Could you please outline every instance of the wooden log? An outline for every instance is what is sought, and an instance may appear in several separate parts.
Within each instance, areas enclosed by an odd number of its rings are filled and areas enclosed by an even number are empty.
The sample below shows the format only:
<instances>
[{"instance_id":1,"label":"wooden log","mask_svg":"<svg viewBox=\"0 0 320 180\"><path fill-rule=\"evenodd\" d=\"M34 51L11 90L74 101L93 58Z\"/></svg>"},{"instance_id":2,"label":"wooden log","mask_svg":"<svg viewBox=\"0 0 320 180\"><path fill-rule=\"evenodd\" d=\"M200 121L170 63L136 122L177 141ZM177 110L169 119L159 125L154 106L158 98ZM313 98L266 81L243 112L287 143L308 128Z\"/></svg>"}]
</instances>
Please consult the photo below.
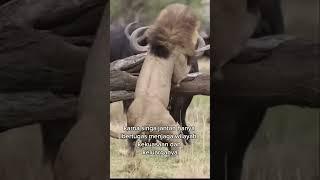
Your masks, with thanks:
<instances>
[{"instance_id":1,"label":"wooden log","mask_svg":"<svg viewBox=\"0 0 320 180\"><path fill-rule=\"evenodd\" d=\"M94 36L90 35L86 35L88 36L70 36L70 37L68 36L64 37L64 39L65 41L74 45L79 46L91 47L93 43L94 39Z\"/></svg>"},{"instance_id":2,"label":"wooden log","mask_svg":"<svg viewBox=\"0 0 320 180\"><path fill-rule=\"evenodd\" d=\"M17 36L17 39L13 39L12 44L0 43L0 79L1 83L0 88L1 97L0 118L0 129L3 130L41 121L55 121L75 116L67 113L72 111L73 105L70 105L67 99L39 93L39 92L60 90L54 93L63 95L72 92L79 92L85 59L88 51L65 43L61 38L41 33L36 35L32 32L18 35L21 31L10 31L12 37ZM223 71L224 78L220 81L214 81L214 90L211 95L214 95L215 102L250 102L257 103L267 106L283 104L294 104L312 107L320 107L320 46L309 41L296 39L288 41L274 48L267 57L253 63L247 63L235 61L226 65ZM111 102L132 98L137 77L125 72L116 69L130 69L131 65L127 61L124 65L114 66L110 73L111 79L105 79L111 82L111 88L110 98ZM181 87L172 87L172 93L210 95L209 75L202 74L181 83ZM48 116L50 110L56 116ZM43 103L41 107L38 103L46 101L47 105ZM25 37L24 41L17 41L23 37ZM21 112L29 112L28 116ZM138 57L140 63L142 54ZM18 104L15 109L12 104ZM23 93L29 94L24 97ZM120 61L125 62L125 58ZM10 106L14 108L12 112ZM30 97L33 92L33 98ZM24 116L25 118L17 117Z\"/></svg>"},{"instance_id":3,"label":"wooden log","mask_svg":"<svg viewBox=\"0 0 320 180\"><path fill-rule=\"evenodd\" d=\"M142 53L140 54L134 55L123 59L117 60L115 61L110 64L110 70L116 70L127 71L131 69L137 67L135 66L140 66L140 69L142 65L145 57L146 55L146 53Z\"/></svg>"},{"instance_id":4,"label":"wooden log","mask_svg":"<svg viewBox=\"0 0 320 180\"><path fill-rule=\"evenodd\" d=\"M129 91L134 91L136 82L137 81L137 77L133 76L126 72L117 70L111 70L110 73L110 91L124 90Z\"/></svg>"},{"instance_id":5,"label":"wooden log","mask_svg":"<svg viewBox=\"0 0 320 180\"><path fill-rule=\"evenodd\" d=\"M64 42L62 38L49 34L15 26L10 26L0 32L0 36L3 41L0 46L0 54L1 64L0 79L2 83L0 86L0 92L32 91L39 90L50 90L60 94L69 93L79 93L84 64L88 52L88 48L74 46ZM136 77L120 70L129 70L136 68L140 68L146 54L143 53L113 62L111 65L110 81L111 85L110 88L112 91L121 90L133 91L135 87Z\"/></svg>"},{"instance_id":6,"label":"wooden log","mask_svg":"<svg viewBox=\"0 0 320 180\"><path fill-rule=\"evenodd\" d=\"M54 27L60 24L66 24L66 22L71 22L89 9L98 5L103 6L105 2L96 0L70 1L58 0L40 0L36 1L24 0L12 0L0 6L0 28L8 24L12 24L29 27L33 27L34 26L41 29L45 29L50 27Z\"/></svg>"},{"instance_id":7,"label":"wooden log","mask_svg":"<svg viewBox=\"0 0 320 180\"><path fill-rule=\"evenodd\" d=\"M131 99L133 99L134 95L134 92L130 91L132 92L128 91L124 91L120 90L121 91L110 91L110 103L120 101Z\"/></svg>"},{"instance_id":8,"label":"wooden log","mask_svg":"<svg viewBox=\"0 0 320 180\"><path fill-rule=\"evenodd\" d=\"M188 77L184 80L181 83L179 87L173 86L171 92L175 94L190 95L206 95L210 96L210 76L209 74L201 73L197 72L199 73L194 73L188 74Z\"/></svg>"},{"instance_id":9,"label":"wooden log","mask_svg":"<svg viewBox=\"0 0 320 180\"><path fill-rule=\"evenodd\" d=\"M57 121L65 122L75 120L76 116L77 104L78 101L76 96L68 95L70 96L60 97L55 95L50 92L40 91L42 92L31 92L9 93L0 93L0 132L10 129L32 124L39 123L45 123Z\"/></svg>"},{"instance_id":10,"label":"wooden log","mask_svg":"<svg viewBox=\"0 0 320 180\"><path fill-rule=\"evenodd\" d=\"M110 102L123 101L121 100L132 99L133 97L133 92L135 88L137 77L133 76L128 73L121 71L113 70L112 72L111 70L110 89L111 87L110 96ZM182 81L179 87L173 85L172 88L171 93L175 94L192 95L210 95L210 75L202 73L193 73L188 75L190 76L183 81Z\"/></svg>"},{"instance_id":11,"label":"wooden log","mask_svg":"<svg viewBox=\"0 0 320 180\"><path fill-rule=\"evenodd\" d=\"M103 10L104 6L100 4L97 2L98 4L93 7L84 8L83 10L80 9L79 13L80 14L73 17L68 14L57 19L55 23L48 24L48 27L38 27L36 28L49 29L54 33L65 37L68 36L86 36L90 35L95 36L100 20ZM66 21L65 19L66 17L70 19L71 20ZM93 37L92 41L93 41L95 37Z\"/></svg>"},{"instance_id":12,"label":"wooden log","mask_svg":"<svg viewBox=\"0 0 320 180\"><path fill-rule=\"evenodd\" d=\"M218 80L214 82L214 98L216 102L249 102L270 106L288 104L312 107L320 107L320 45L307 41L297 39L288 41L280 45L271 52L269 56L255 63L231 63L225 66L222 72L224 76L223 80Z\"/></svg>"},{"instance_id":13,"label":"wooden log","mask_svg":"<svg viewBox=\"0 0 320 180\"><path fill-rule=\"evenodd\" d=\"M11 0L0 0L0 5L2 5L8 2L9 1Z\"/></svg>"},{"instance_id":14,"label":"wooden log","mask_svg":"<svg viewBox=\"0 0 320 180\"><path fill-rule=\"evenodd\" d=\"M16 26L9 26L0 30L0 70L0 92L48 90L55 91L62 93L79 93L81 84L81 78L83 74L84 67L88 53L88 48L75 46L65 42L63 38L54 35Z\"/></svg>"}]
</instances>

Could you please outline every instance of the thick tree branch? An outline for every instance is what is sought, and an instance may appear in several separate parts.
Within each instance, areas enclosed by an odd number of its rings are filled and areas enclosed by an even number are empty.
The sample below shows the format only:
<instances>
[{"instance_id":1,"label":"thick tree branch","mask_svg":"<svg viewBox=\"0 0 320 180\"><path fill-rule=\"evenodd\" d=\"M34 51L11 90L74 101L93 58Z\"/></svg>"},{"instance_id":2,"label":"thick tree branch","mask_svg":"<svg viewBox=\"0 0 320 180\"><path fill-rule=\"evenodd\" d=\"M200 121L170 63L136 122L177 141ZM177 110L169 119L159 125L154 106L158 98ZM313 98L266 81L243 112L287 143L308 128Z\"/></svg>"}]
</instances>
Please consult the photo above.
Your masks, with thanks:
<instances>
[{"instance_id":1,"label":"thick tree branch","mask_svg":"<svg viewBox=\"0 0 320 180\"><path fill-rule=\"evenodd\" d=\"M199 73L193 73L188 75L189 77L181 83L179 87L173 86L172 89L172 93L182 94L189 95L210 95L210 76L209 74Z\"/></svg>"},{"instance_id":2,"label":"thick tree branch","mask_svg":"<svg viewBox=\"0 0 320 180\"><path fill-rule=\"evenodd\" d=\"M113 70L112 70L110 75L110 90L111 88L110 97L110 102L121 101L121 100L132 99L133 97L133 92L135 88L137 77L133 76L128 73L123 71ZM195 73L191 74L188 74L191 76L182 82L181 83L179 87L172 85L172 93L176 94L195 95L210 95L210 75L201 73Z\"/></svg>"},{"instance_id":3,"label":"thick tree branch","mask_svg":"<svg viewBox=\"0 0 320 180\"><path fill-rule=\"evenodd\" d=\"M83 72L86 59L88 55L88 48L84 47L78 47L67 43L61 38L54 35L16 26L10 26L0 30L0 82L0 92L28 91L45 90L58 91L62 93L78 93L80 90L81 79Z\"/></svg>"},{"instance_id":4,"label":"thick tree branch","mask_svg":"<svg viewBox=\"0 0 320 180\"><path fill-rule=\"evenodd\" d=\"M40 123L56 121L66 122L71 120L75 120L76 114L77 97L73 96L58 97L49 92L41 91L43 92L32 92L10 93L0 93L0 100L1 103L0 108L0 132L10 129L22 126L36 123Z\"/></svg>"},{"instance_id":5,"label":"thick tree branch","mask_svg":"<svg viewBox=\"0 0 320 180\"><path fill-rule=\"evenodd\" d=\"M134 92L130 91L124 91L121 90L117 91L110 91L110 101L111 103L114 102L126 100L131 99L133 99L134 95Z\"/></svg>"},{"instance_id":6,"label":"thick tree branch","mask_svg":"<svg viewBox=\"0 0 320 180\"><path fill-rule=\"evenodd\" d=\"M111 70L110 73L110 90L112 91L123 90L130 91L134 91L136 82L137 81L137 77L135 76L133 76L128 73L124 71L115 70Z\"/></svg>"},{"instance_id":7,"label":"thick tree branch","mask_svg":"<svg viewBox=\"0 0 320 180\"><path fill-rule=\"evenodd\" d=\"M0 6L0 28L7 24L12 24L26 26L30 27L35 26L42 29L52 27L58 26L60 24L64 24L68 22L71 22L89 9L98 5L103 7L105 2L98 0L67 1L63 0L40 0L36 1L24 0L12 0Z\"/></svg>"},{"instance_id":8,"label":"thick tree branch","mask_svg":"<svg viewBox=\"0 0 320 180\"><path fill-rule=\"evenodd\" d=\"M49 91L61 95L79 92L83 73L83 69L88 53L88 48L81 48L65 43L63 39L49 34L26 29L18 28L0 32L0 79L1 83L0 88L0 99L2 104L0 108L0 131L29 124L50 121L62 121L75 118L74 107L77 102L74 97L63 98L45 94ZM251 102L266 106L284 104L294 104L320 108L320 45L307 41L297 39L284 42L271 50L260 51L259 48L252 48L244 53L231 63L227 64L223 69L223 80L214 82L212 95L217 103L226 102ZM125 71L129 71L133 68L141 67L144 54L116 61L110 65L111 73L109 78L111 91L110 96L111 102L132 98L137 77ZM172 87L172 93L210 95L209 76L204 74L194 79L182 82L180 87ZM253 57L252 52L267 53L263 58L251 61L241 61Z\"/></svg>"},{"instance_id":9,"label":"thick tree branch","mask_svg":"<svg viewBox=\"0 0 320 180\"><path fill-rule=\"evenodd\" d=\"M269 56L257 62L245 64L231 63L225 66L223 70L224 80L214 82L214 91L215 101L220 102L237 102L250 102L262 104L267 106L287 104L299 105L313 107L320 107L320 45L307 41L297 39L288 41L274 49L269 54Z\"/></svg>"},{"instance_id":10,"label":"thick tree branch","mask_svg":"<svg viewBox=\"0 0 320 180\"><path fill-rule=\"evenodd\" d=\"M134 68L138 66L140 69L142 65L145 57L146 55L146 53L142 53L140 54L139 54L122 59L118 60L115 61L110 64L110 70L116 70L129 71L129 70Z\"/></svg>"},{"instance_id":11,"label":"thick tree branch","mask_svg":"<svg viewBox=\"0 0 320 180\"><path fill-rule=\"evenodd\" d=\"M115 102L112 100L122 100L126 99L131 96L125 91L134 91L137 77L133 76L128 73L133 69L139 68L140 69L144 60L146 53L136 55L132 56L112 62L110 65L110 87L111 91L120 91L114 98L110 93L111 102ZM194 77L190 78L190 77L181 83L180 87L172 86L172 93L176 93L190 95L210 95L210 75L206 74L196 73L195 72Z\"/></svg>"}]
</instances>

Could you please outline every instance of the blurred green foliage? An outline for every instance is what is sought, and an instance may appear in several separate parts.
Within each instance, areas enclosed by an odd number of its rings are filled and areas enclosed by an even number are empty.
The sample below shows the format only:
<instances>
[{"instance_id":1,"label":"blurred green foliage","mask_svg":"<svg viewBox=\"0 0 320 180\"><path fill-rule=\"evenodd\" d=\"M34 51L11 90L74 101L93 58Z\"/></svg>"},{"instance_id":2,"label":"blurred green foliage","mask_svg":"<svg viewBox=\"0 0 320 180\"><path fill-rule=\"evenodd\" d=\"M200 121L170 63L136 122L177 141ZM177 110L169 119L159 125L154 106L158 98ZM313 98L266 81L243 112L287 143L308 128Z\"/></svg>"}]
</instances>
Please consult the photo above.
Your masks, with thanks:
<instances>
[{"instance_id":1,"label":"blurred green foliage","mask_svg":"<svg viewBox=\"0 0 320 180\"><path fill-rule=\"evenodd\" d=\"M209 21L208 17L204 18L207 16L203 13L204 4L202 4L201 0L111 0L110 5L111 24L115 23L126 24L133 21L137 20L142 23L146 25L152 23L152 22L163 8L170 4L175 3L179 3L186 4L192 7L194 11L202 21L202 24L208 24L209 26ZM205 5L209 7L209 4Z\"/></svg>"}]
</instances>

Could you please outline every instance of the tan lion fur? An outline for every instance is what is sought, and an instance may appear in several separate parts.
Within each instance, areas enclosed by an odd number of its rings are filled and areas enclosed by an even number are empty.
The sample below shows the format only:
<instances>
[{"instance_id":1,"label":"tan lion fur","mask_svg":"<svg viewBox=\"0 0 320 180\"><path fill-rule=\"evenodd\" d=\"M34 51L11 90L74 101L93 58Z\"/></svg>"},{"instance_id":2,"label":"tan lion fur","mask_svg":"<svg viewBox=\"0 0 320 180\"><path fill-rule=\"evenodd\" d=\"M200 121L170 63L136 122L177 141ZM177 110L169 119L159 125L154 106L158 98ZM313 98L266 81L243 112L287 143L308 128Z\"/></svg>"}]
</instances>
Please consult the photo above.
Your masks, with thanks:
<instances>
[{"instance_id":1,"label":"tan lion fur","mask_svg":"<svg viewBox=\"0 0 320 180\"><path fill-rule=\"evenodd\" d=\"M199 23L197 18L188 6L180 4L172 4L163 9L147 33L148 41L150 45L150 49L145 59L138 78L135 91L134 100L130 106L127 113L127 127L150 126L154 127L165 126L179 126L172 117L167 109L169 102L171 83L179 84L187 75L190 69L187 63L188 57L194 55L198 34ZM129 152L130 156L135 154L135 140L128 138ZM173 131L161 131L157 133L152 132L152 134L158 134L177 135L180 133L177 129ZM166 139L160 141L171 143L178 143L182 142L181 139ZM158 56L152 53L162 48L165 53L164 57ZM134 131L130 131L130 134L147 134L150 132ZM169 147L169 149L179 151L179 147Z\"/></svg>"}]
</instances>

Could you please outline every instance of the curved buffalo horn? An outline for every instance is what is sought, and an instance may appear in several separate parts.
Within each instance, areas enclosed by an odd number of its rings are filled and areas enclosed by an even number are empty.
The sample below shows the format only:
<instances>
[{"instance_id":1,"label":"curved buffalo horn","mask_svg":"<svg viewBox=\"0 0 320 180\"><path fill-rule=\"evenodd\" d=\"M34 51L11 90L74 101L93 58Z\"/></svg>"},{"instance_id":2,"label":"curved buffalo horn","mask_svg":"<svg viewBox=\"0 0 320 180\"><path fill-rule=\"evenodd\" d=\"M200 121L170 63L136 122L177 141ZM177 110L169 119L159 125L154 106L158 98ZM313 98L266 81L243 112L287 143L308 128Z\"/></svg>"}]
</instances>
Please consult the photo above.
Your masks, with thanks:
<instances>
[{"instance_id":1,"label":"curved buffalo horn","mask_svg":"<svg viewBox=\"0 0 320 180\"><path fill-rule=\"evenodd\" d=\"M139 22L135 21L131 23L130 23L126 26L124 30L124 34L125 34L128 40L130 40L130 35L129 30L133 25L138 23ZM137 42L139 43L145 39L146 37L145 33L143 33L143 36L142 34L139 38L138 36Z\"/></svg>"},{"instance_id":2,"label":"curved buffalo horn","mask_svg":"<svg viewBox=\"0 0 320 180\"><path fill-rule=\"evenodd\" d=\"M141 41L141 37L138 37L139 33L144 30L150 28L147 26L143 27L141 27L135 30L130 36L129 41L130 39L130 44L133 49L137 51L143 52L148 51L149 47L149 45L143 46L139 45L138 42ZM142 36L143 38L143 35Z\"/></svg>"},{"instance_id":3,"label":"curved buffalo horn","mask_svg":"<svg viewBox=\"0 0 320 180\"><path fill-rule=\"evenodd\" d=\"M210 49L210 45L206 45L204 40L199 34L198 36L198 43L199 41L198 45L198 49L195 50L195 54L196 52L195 56L198 57L203 55L205 53L203 52Z\"/></svg>"},{"instance_id":4,"label":"curved buffalo horn","mask_svg":"<svg viewBox=\"0 0 320 180\"><path fill-rule=\"evenodd\" d=\"M139 23L136 21L130 23L125 27L124 32L128 40L129 39L130 39L129 29L133 26L132 25Z\"/></svg>"},{"instance_id":5,"label":"curved buffalo horn","mask_svg":"<svg viewBox=\"0 0 320 180\"><path fill-rule=\"evenodd\" d=\"M210 45L206 45L206 46L199 48L196 50L196 53L203 53L200 55L197 56L201 56L204 52L205 51L210 49Z\"/></svg>"}]
</instances>

